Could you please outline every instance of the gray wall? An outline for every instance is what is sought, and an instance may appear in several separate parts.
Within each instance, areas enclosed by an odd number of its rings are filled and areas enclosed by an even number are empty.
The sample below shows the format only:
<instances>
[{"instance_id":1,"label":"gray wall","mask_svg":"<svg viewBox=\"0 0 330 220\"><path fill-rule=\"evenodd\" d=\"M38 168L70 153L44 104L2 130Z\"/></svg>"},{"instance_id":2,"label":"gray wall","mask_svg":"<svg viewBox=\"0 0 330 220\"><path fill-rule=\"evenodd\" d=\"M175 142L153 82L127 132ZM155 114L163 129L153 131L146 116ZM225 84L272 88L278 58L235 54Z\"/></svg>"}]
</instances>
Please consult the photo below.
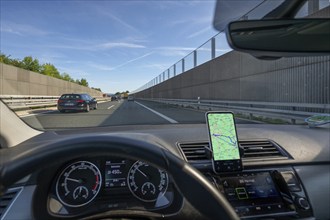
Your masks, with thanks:
<instances>
[{"instance_id":1,"label":"gray wall","mask_svg":"<svg viewBox=\"0 0 330 220\"><path fill-rule=\"evenodd\" d=\"M73 83L44 75L26 70L12 66L0 63L0 95L37 95L54 96L58 96L64 93L88 93L92 96L97 97L101 97L102 93L96 90Z\"/></svg>"},{"instance_id":2,"label":"gray wall","mask_svg":"<svg viewBox=\"0 0 330 220\"><path fill-rule=\"evenodd\" d=\"M249 55L237 52L230 52L226 54L170 79L153 87L135 94L136 97L145 98L164 98L187 99L197 99L198 96L202 99L250 101L283 102L312 103L330 103L330 56L294 58L283 58L278 60L272 61L259 60Z\"/></svg>"}]
</instances>

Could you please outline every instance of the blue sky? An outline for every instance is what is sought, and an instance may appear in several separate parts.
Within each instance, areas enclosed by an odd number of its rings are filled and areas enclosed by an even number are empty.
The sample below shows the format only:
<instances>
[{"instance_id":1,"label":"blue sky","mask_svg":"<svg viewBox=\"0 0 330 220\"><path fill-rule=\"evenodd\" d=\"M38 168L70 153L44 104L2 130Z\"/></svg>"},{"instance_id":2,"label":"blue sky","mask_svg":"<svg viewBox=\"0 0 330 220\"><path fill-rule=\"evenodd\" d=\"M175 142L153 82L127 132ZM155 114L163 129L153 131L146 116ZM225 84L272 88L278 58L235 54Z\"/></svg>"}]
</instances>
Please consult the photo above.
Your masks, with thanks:
<instances>
[{"instance_id":1,"label":"blue sky","mask_svg":"<svg viewBox=\"0 0 330 220\"><path fill-rule=\"evenodd\" d=\"M132 0L102 1L33 1L1 0L1 52L12 57L21 59L29 55L39 59L42 64L48 62L55 65L61 73L67 72L74 78L86 78L91 86L101 88L103 92L131 91L143 85L158 75L219 32L212 28L212 22L215 5L215 1L190 1L136 1ZM223 50L228 49L227 45L223 45Z\"/></svg>"}]
</instances>

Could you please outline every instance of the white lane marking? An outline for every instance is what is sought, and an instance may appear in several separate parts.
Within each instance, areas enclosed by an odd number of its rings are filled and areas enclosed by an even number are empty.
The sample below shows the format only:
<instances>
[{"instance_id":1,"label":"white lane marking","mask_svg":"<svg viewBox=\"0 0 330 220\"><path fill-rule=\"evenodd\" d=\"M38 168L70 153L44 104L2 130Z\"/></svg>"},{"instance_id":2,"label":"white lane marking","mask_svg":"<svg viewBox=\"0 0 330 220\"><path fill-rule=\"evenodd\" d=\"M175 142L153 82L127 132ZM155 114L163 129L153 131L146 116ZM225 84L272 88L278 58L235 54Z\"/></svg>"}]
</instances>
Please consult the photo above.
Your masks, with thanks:
<instances>
[{"instance_id":1,"label":"white lane marking","mask_svg":"<svg viewBox=\"0 0 330 220\"><path fill-rule=\"evenodd\" d=\"M46 114L54 112L58 112L58 110L51 110L53 111L49 111L41 113L34 113L25 115L19 116L21 118L34 116Z\"/></svg>"},{"instance_id":2,"label":"white lane marking","mask_svg":"<svg viewBox=\"0 0 330 220\"><path fill-rule=\"evenodd\" d=\"M112 105L106 109L110 109L115 106L113 105Z\"/></svg>"},{"instance_id":3,"label":"white lane marking","mask_svg":"<svg viewBox=\"0 0 330 220\"><path fill-rule=\"evenodd\" d=\"M107 101L99 101L96 103L103 103L112 102L109 100Z\"/></svg>"},{"instance_id":4,"label":"white lane marking","mask_svg":"<svg viewBox=\"0 0 330 220\"><path fill-rule=\"evenodd\" d=\"M150 108L136 101L135 102L135 103L145 108L154 113L163 118L171 123L176 124L174 123L179 123L173 119L170 118Z\"/></svg>"}]
</instances>

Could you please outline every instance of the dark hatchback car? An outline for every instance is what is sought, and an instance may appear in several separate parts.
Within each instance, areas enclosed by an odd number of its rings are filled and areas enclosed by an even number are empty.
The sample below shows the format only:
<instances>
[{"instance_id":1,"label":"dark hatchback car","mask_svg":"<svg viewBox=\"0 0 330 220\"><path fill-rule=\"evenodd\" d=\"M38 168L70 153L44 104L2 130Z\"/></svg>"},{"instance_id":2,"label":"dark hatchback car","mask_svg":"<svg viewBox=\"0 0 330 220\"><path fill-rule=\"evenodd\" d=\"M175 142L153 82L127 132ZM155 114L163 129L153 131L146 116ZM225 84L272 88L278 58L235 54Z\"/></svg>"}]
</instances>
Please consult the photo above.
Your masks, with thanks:
<instances>
[{"instance_id":1,"label":"dark hatchback car","mask_svg":"<svg viewBox=\"0 0 330 220\"><path fill-rule=\"evenodd\" d=\"M97 100L89 95L90 94L63 94L59 99L57 103L57 108L60 112L64 112L67 110L80 111L84 111L88 112L92 109L97 109Z\"/></svg>"}]
</instances>

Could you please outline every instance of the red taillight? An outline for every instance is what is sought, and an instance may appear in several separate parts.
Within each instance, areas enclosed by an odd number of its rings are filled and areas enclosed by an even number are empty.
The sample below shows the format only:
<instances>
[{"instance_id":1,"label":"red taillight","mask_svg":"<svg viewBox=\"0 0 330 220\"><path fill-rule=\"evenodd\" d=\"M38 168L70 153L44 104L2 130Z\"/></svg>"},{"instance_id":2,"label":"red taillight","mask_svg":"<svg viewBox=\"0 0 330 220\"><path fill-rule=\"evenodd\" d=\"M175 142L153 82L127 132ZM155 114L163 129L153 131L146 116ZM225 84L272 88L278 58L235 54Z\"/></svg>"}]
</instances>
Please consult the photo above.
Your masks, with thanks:
<instances>
[{"instance_id":1,"label":"red taillight","mask_svg":"<svg viewBox=\"0 0 330 220\"><path fill-rule=\"evenodd\" d=\"M80 104L85 102L84 101L84 100L79 99L75 101Z\"/></svg>"},{"instance_id":2,"label":"red taillight","mask_svg":"<svg viewBox=\"0 0 330 220\"><path fill-rule=\"evenodd\" d=\"M58 104L63 102L64 101L59 99L58 102Z\"/></svg>"}]
</instances>

